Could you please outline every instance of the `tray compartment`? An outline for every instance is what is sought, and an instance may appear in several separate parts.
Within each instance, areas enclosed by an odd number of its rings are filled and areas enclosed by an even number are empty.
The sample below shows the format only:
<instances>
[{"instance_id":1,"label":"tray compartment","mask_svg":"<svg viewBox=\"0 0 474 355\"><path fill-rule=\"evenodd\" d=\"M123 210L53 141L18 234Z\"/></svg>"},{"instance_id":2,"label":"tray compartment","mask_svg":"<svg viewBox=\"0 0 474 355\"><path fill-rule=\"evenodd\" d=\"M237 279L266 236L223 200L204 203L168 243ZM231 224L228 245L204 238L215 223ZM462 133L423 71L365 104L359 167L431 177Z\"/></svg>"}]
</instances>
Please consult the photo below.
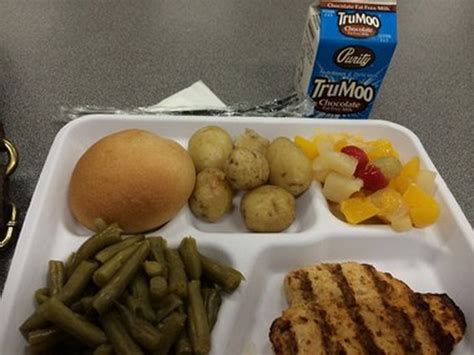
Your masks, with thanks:
<instances>
[{"instance_id":1,"label":"tray compartment","mask_svg":"<svg viewBox=\"0 0 474 355\"><path fill-rule=\"evenodd\" d=\"M271 346L268 336L270 325L288 306L283 290L283 279L290 270L319 263L353 261L371 264L380 271L390 273L410 286L416 292L447 293L463 311L468 322L468 328L464 339L456 348L455 354L471 353L473 349L473 333L471 321L474 316L474 306L472 302L472 291L474 287L471 270L462 267L469 256L469 251L459 254L460 245L449 244L446 249L431 245L417 236L393 236L381 234L375 237L352 236L334 233L317 242L308 245L290 246L275 246L267 249L257 256L257 261L252 270L245 290L244 303L235 323L235 329L241 329L240 337L230 340L227 349L228 353L240 354L245 347L256 348L257 355L271 353Z\"/></svg>"}]
</instances>

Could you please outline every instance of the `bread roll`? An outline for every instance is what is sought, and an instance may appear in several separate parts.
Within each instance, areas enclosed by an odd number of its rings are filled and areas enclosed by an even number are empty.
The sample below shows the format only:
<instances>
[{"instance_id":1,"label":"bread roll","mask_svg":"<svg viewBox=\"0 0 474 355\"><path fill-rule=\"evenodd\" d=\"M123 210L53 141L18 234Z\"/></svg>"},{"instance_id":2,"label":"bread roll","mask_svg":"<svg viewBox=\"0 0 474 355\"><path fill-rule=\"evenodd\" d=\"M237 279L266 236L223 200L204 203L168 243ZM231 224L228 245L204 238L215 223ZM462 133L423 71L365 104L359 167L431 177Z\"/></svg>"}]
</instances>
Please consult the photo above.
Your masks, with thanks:
<instances>
[{"instance_id":1,"label":"bread roll","mask_svg":"<svg viewBox=\"0 0 474 355\"><path fill-rule=\"evenodd\" d=\"M192 159L183 147L170 139L163 138L151 132L135 129L131 129L112 134L103 138L90 147L81 157L74 168L69 185L69 205L74 216L85 227L94 230L94 220L99 217L108 222L117 222L126 233L137 233L157 228L174 217L186 203L193 190L195 179L195 170Z\"/></svg>"}]
</instances>

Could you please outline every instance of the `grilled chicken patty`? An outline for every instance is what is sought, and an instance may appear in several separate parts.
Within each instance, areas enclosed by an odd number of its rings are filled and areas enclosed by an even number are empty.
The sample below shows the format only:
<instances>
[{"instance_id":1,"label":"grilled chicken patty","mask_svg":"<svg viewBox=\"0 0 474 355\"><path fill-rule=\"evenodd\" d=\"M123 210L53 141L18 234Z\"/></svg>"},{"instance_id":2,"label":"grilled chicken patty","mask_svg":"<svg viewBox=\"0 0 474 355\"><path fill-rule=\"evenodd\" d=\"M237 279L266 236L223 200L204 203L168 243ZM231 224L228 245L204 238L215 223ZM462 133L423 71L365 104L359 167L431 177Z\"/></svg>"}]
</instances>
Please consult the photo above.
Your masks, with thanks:
<instances>
[{"instance_id":1,"label":"grilled chicken patty","mask_svg":"<svg viewBox=\"0 0 474 355\"><path fill-rule=\"evenodd\" d=\"M463 313L446 294L423 294L414 292L403 282L394 278L390 274L380 272L370 265L351 262L339 264L323 264L291 271L284 280L284 288L290 308L284 311L282 316L273 321L270 331L270 339L276 354L316 355L321 354L448 354L464 335L466 324Z\"/></svg>"}]
</instances>

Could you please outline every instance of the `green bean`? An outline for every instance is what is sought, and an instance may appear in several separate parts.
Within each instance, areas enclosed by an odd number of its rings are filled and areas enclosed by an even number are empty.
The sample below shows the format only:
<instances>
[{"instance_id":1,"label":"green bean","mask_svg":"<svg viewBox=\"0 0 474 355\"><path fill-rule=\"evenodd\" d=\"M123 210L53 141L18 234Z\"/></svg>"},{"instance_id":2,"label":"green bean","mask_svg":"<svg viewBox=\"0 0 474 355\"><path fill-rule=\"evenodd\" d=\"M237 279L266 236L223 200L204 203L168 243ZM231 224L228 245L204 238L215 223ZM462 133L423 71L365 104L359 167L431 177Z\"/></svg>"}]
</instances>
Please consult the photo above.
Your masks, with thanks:
<instances>
[{"instance_id":1,"label":"green bean","mask_svg":"<svg viewBox=\"0 0 474 355\"><path fill-rule=\"evenodd\" d=\"M142 317L151 322L153 322L157 319L151 302L151 296L147 278L141 270L136 275L132 280L129 286L129 290L131 291L132 297L138 301L135 307L135 312Z\"/></svg>"},{"instance_id":2,"label":"green bean","mask_svg":"<svg viewBox=\"0 0 474 355\"><path fill-rule=\"evenodd\" d=\"M214 282L221 287L225 291L230 293L234 291L239 286L241 281L245 279L243 275L237 270L225 265L221 264L214 260L202 255L200 255L201 262L204 276L205 276Z\"/></svg>"},{"instance_id":3,"label":"green bean","mask_svg":"<svg viewBox=\"0 0 474 355\"><path fill-rule=\"evenodd\" d=\"M93 296L86 296L81 299L80 302L84 310L86 311L92 308L92 306Z\"/></svg>"},{"instance_id":4,"label":"green bean","mask_svg":"<svg viewBox=\"0 0 474 355\"><path fill-rule=\"evenodd\" d=\"M97 317L96 318L96 314L88 314L90 315L85 314L75 313L75 316L79 319L83 321L90 322L94 323Z\"/></svg>"},{"instance_id":5,"label":"green bean","mask_svg":"<svg viewBox=\"0 0 474 355\"><path fill-rule=\"evenodd\" d=\"M192 355L193 353L192 347L188 336L185 330L183 330L180 336L175 345L175 354L178 355Z\"/></svg>"},{"instance_id":6,"label":"green bean","mask_svg":"<svg viewBox=\"0 0 474 355\"><path fill-rule=\"evenodd\" d=\"M38 305L40 305L49 299L49 292L48 288L39 288L41 289L37 289L34 294L34 297Z\"/></svg>"},{"instance_id":7,"label":"green bean","mask_svg":"<svg viewBox=\"0 0 474 355\"><path fill-rule=\"evenodd\" d=\"M93 296L85 296L71 305L70 307L73 312L77 313L86 313L91 309L92 305Z\"/></svg>"},{"instance_id":8,"label":"green bean","mask_svg":"<svg viewBox=\"0 0 474 355\"><path fill-rule=\"evenodd\" d=\"M105 263L99 267L99 269L94 273L93 278L94 283L99 286L103 287L123 265L134 253L138 249L139 245L131 245L125 249L121 250Z\"/></svg>"},{"instance_id":9,"label":"green bean","mask_svg":"<svg viewBox=\"0 0 474 355\"><path fill-rule=\"evenodd\" d=\"M153 257L154 261L159 262L164 268L163 274L162 276L168 277L168 270L165 253L166 253L167 246L167 242L166 241L163 237L159 236L160 237L149 237L148 240L150 241L151 249L151 253Z\"/></svg>"},{"instance_id":10,"label":"green bean","mask_svg":"<svg viewBox=\"0 0 474 355\"><path fill-rule=\"evenodd\" d=\"M162 264L158 262L154 261L145 261L143 265L146 273L149 277L160 276L164 276L165 272L165 266Z\"/></svg>"},{"instance_id":11,"label":"green bean","mask_svg":"<svg viewBox=\"0 0 474 355\"><path fill-rule=\"evenodd\" d=\"M121 231L116 224L111 224L104 230L96 234L85 241L76 252L76 254L71 264L71 268L67 270L70 275L80 263L84 260L92 258L95 254L105 247L118 242L121 241Z\"/></svg>"},{"instance_id":12,"label":"green bean","mask_svg":"<svg viewBox=\"0 0 474 355\"><path fill-rule=\"evenodd\" d=\"M56 350L59 345L66 342L70 342L75 339L69 335L56 327L51 325L46 328L37 329L30 332L25 336L29 344L28 349L30 354L35 355L45 354L50 355L52 353L56 354Z\"/></svg>"},{"instance_id":13,"label":"green bean","mask_svg":"<svg viewBox=\"0 0 474 355\"><path fill-rule=\"evenodd\" d=\"M162 335L158 350L153 351L153 355L164 355L169 354L171 348L176 341L185 327L186 319L186 314L174 312L168 316L158 328Z\"/></svg>"},{"instance_id":14,"label":"green bean","mask_svg":"<svg viewBox=\"0 0 474 355\"><path fill-rule=\"evenodd\" d=\"M94 350L93 355L114 355L115 353L113 348L112 345L108 344L102 344Z\"/></svg>"},{"instance_id":15,"label":"green bean","mask_svg":"<svg viewBox=\"0 0 474 355\"><path fill-rule=\"evenodd\" d=\"M187 308L185 304L180 305L179 307L177 307L175 311L179 313L187 314Z\"/></svg>"},{"instance_id":16,"label":"green bean","mask_svg":"<svg viewBox=\"0 0 474 355\"><path fill-rule=\"evenodd\" d=\"M107 341L107 337L102 330L93 324L80 318L75 314L63 303L55 297L51 297L48 301L41 305L38 310L43 317L51 322L59 328L71 335L90 347L95 347Z\"/></svg>"},{"instance_id":17,"label":"green bean","mask_svg":"<svg viewBox=\"0 0 474 355\"><path fill-rule=\"evenodd\" d=\"M164 277L160 276L154 276L150 281L150 292L151 296L154 301L158 301L162 299L168 292L168 285L167 281Z\"/></svg>"},{"instance_id":18,"label":"green bean","mask_svg":"<svg viewBox=\"0 0 474 355\"><path fill-rule=\"evenodd\" d=\"M201 289L208 288L216 288L217 286L214 282L209 279L203 274L203 275L200 280L201 284Z\"/></svg>"},{"instance_id":19,"label":"green bean","mask_svg":"<svg viewBox=\"0 0 474 355\"><path fill-rule=\"evenodd\" d=\"M90 261L82 261L73 273L60 292L57 296L59 300L67 305L71 304L78 299L86 286L89 282L93 273L97 268L97 263ZM20 331L25 335L30 331L37 329L46 327L49 324L39 311L44 302L30 317L26 319L20 327Z\"/></svg>"},{"instance_id":20,"label":"green bean","mask_svg":"<svg viewBox=\"0 0 474 355\"><path fill-rule=\"evenodd\" d=\"M211 331L217 320L218 313L222 302L222 299L219 290L212 288L205 288L200 290L203 298L205 308L207 313L207 317L209 325Z\"/></svg>"},{"instance_id":21,"label":"green bean","mask_svg":"<svg viewBox=\"0 0 474 355\"><path fill-rule=\"evenodd\" d=\"M94 220L94 225L97 232L100 232L104 230L108 227L108 225L102 218L98 218Z\"/></svg>"},{"instance_id":22,"label":"green bean","mask_svg":"<svg viewBox=\"0 0 474 355\"><path fill-rule=\"evenodd\" d=\"M114 310L112 310L105 314L100 317L100 321L105 332L108 338L114 349L115 353L122 355L136 355L143 354L140 348L128 333L125 328L120 319L119 314Z\"/></svg>"},{"instance_id":23,"label":"green bean","mask_svg":"<svg viewBox=\"0 0 474 355\"><path fill-rule=\"evenodd\" d=\"M39 313L39 309L45 304L43 303L20 325L20 331L26 339L28 333L34 330L47 327L50 323Z\"/></svg>"},{"instance_id":24,"label":"green bean","mask_svg":"<svg viewBox=\"0 0 474 355\"><path fill-rule=\"evenodd\" d=\"M111 245L103 249L95 255L95 259L103 264L104 263L115 255L120 251L123 250L132 245L143 240L144 240L144 235L137 235L133 236L130 236L119 242Z\"/></svg>"},{"instance_id":25,"label":"green bean","mask_svg":"<svg viewBox=\"0 0 474 355\"><path fill-rule=\"evenodd\" d=\"M85 288L82 295L83 297L92 296L93 296L99 291L100 287L98 287L93 281L93 277L92 279Z\"/></svg>"},{"instance_id":26,"label":"green bean","mask_svg":"<svg viewBox=\"0 0 474 355\"><path fill-rule=\"evenodd\" d=\"M187 294L187 280L183 262L182 261L177 250L171 249L166 249L166 257L168 264L169 270L168 274L169 288L169 293L174 293L180 297L185 298Z\"/></svg>"},{"instance_id":27,"label":"green bean","mask_svg":"<svg viewBox=\"0 0 474 355\"><path fill-rule=\"evenodd\" d=\"M64 339L65 333L55 327L44 328L35 330L28 333L27 340L30 345L35 345L42 344L44 345L48 344L48 347L52 347Z\"/></svg>"},{"instance_id":28,"label":"green bean","mask_svg":"<svg viewBox=\"0 0 474 355\"><path fill-rule=\"evenodd\" d=\"M42 314L40 310L45 302L43 302L20 326L20 332L26 337L28 333L34 330L47 327L49 322ZM62 292L56 297L62 302L68 305L75 300L76 294L80 293L81 285L84 281L79 280L79 276L74 278L73 279L71 275L72 280L69 288L64 287ZM77 268L76 275L84 275L82 272L87 265ZM86 263L91 263L96 264L91 262L83 262Z\"/></svg>"},{"instance_id":29,"label":"green bean","mask_svg":"<svg viewBox=\"0 0 474 355\"><path fill-rule=\"evenodd\" d=\"M71 304L75 301L79 299L86 288L92 277L92 276L98 267L98 263L94 261L84 260L78 266L71 275L59 294L57 295L58 299L67 305Z\"/></svg>"},{"instance_id":30,"label":"green bean","mask_svg":"<svg viewBox=\"0 0 474 355\"><path fill-rule=\"evenodd\" d=\"M93 307L101 314L105 312L117 298L121 295L137 272L148 255L150 251L150 245L148 241L144 241L135 252L114 275L106 285L96 294L92 303Z\"/></svg>"},{"instance_id":31,"label":"green bean","mask_svg":"<svg viewBox=\"0 0 474 355\"><path fill-rule=\"evenodd\" d=\"M195 280L189 282L188 293L188 313L189 321L188 319L189 335L193 350L197 354L205 354L209 353L211 345L210 330L206 311L200 290L200 282Z\"/></svg>"},{"instance_id":32,"label":"green bean","mask_svg":"<svg viewBox=\"0 0 474 355\"><path fill-rule=\"evenodd\" d=\"M138 313L137 311L140 306L140 301L132 296L132 295L127 294L125 297L125 302L126 306L131 312L135 314Z\"/></svg>"},{"instance_id":33,"label":"green bean","mask_svg":"<svg viewBox=\"0 0 474 355\"><path fill-rule=\"evenodd\" d=\"M60 292L66 281L66 271L64 263L62 261L54 260L50 260L48 264L48 271L47 284L49 291L50 296L56 295Z\"/></svg>"},{"instance_id":34,"label":"green bean","mask_svg":"<svg viewBox=\"0 0 474 355\"><path fill-rule=\"evenodd\" d=\"M36 311L34 311L28 318L23 321L19 328L20 331L25 338L27 338L28 333L31 331L36 330L40 328L48 326L48 322Z\"/></svg>"},{"instance_id":35,"label":"green bean","mask_svg":"<svg viewBox=\"0 0 474 355\"><path fill-rule=\"evenodd\" d=\"M80 300L71 304L69 307L74 313L79 314L84 313L84 310L80 301Z\"/></svg>"},{"instance_id":36,"label":"green bean","mask_svg":"<svg viewBox=\"0 0 474 355\"><path fill-rule=\"evenodd\" d=\"M202 272L201 262L197 248L196 240L191 237L185 237L181 242L179 246L179 251L186 270L187 275L190 280L200 280Z\"/></svg>"},{"instance_id":37,"label":"green bean","mask_svg":"<svg viewBox=\"0 0 474 355\"><path fill-rule=\"evenodd\" d=\"M76 252L72 252L68 257L65 264L66 275L70 275L72 272L72 266L74 262L74 260L76 256Z\"/></svg>"},{"instance_id":38,"label":"green bean","mask_svg":"<svg viewBox=\"0 0 474 355\"><path fill-rule=\"evenodd\" d=\"M174 294L169 294L163 298L159 304L159 308L157 309L156 316L158 322L159 322L170 314L183 304L183 302L179 297Z\"/></svg>"},{"instance_id":39,"label":"green bean","mask_svg":"<svg viewBox=\"0 0 474 355\"><path fill-rule=\"evenodd\" d=\"M47 355L63 353L58 351L59 346L63 351L63 344L70 342L75 339L70 335L55 327L51 326L51 327L34 330L29 333L27 339L29 344L27 353L34 355Z\"/></svg>"},{"instance_id":40,"label":"green bean","mask_svg":"<svg viewBox=\"0 0 474 355\"><path fill-rule=\"evenodd\" d=\"M150 350L157 349L160 344L161 334L151 323L135 315L122 305L116 304L117 308L119 311L122 320L126 328L135 340L143 347Z\"/></svg>"}]
</instances>

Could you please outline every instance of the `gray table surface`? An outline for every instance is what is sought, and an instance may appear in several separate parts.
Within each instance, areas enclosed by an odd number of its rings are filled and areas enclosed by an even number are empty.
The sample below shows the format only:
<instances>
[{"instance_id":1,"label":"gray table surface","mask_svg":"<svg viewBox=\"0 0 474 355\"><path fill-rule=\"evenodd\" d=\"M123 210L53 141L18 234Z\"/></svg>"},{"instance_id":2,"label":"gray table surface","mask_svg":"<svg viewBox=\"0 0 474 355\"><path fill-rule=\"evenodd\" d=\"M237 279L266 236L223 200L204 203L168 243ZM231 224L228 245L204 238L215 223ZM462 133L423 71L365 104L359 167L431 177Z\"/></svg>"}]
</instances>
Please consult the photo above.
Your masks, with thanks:
<instances>
[{"instance_id":1,"label":"gray table surface","mask_svg":"<svg viewBox=\"0 0 474 355\"><path fill-rule=\"evenodd\" d=\"M240 103L256 104L285 96L291 89L309 1L275 0L199 0L126 1L0 0L0 115L9 138L17 145L21 155L21 163L12 178L11 194L24 216L52 141L62 125L60 107L86 104L124 108L149 105L201 79L228 104ZM371 117L397 122L411 129L417 134L472 225L474 221L473 191L474 77L474 2L470 0L399 0L399 44ZM4 283L13 251L15 246L0 254L0 290Z\"/></svg>"}]
</instances>

